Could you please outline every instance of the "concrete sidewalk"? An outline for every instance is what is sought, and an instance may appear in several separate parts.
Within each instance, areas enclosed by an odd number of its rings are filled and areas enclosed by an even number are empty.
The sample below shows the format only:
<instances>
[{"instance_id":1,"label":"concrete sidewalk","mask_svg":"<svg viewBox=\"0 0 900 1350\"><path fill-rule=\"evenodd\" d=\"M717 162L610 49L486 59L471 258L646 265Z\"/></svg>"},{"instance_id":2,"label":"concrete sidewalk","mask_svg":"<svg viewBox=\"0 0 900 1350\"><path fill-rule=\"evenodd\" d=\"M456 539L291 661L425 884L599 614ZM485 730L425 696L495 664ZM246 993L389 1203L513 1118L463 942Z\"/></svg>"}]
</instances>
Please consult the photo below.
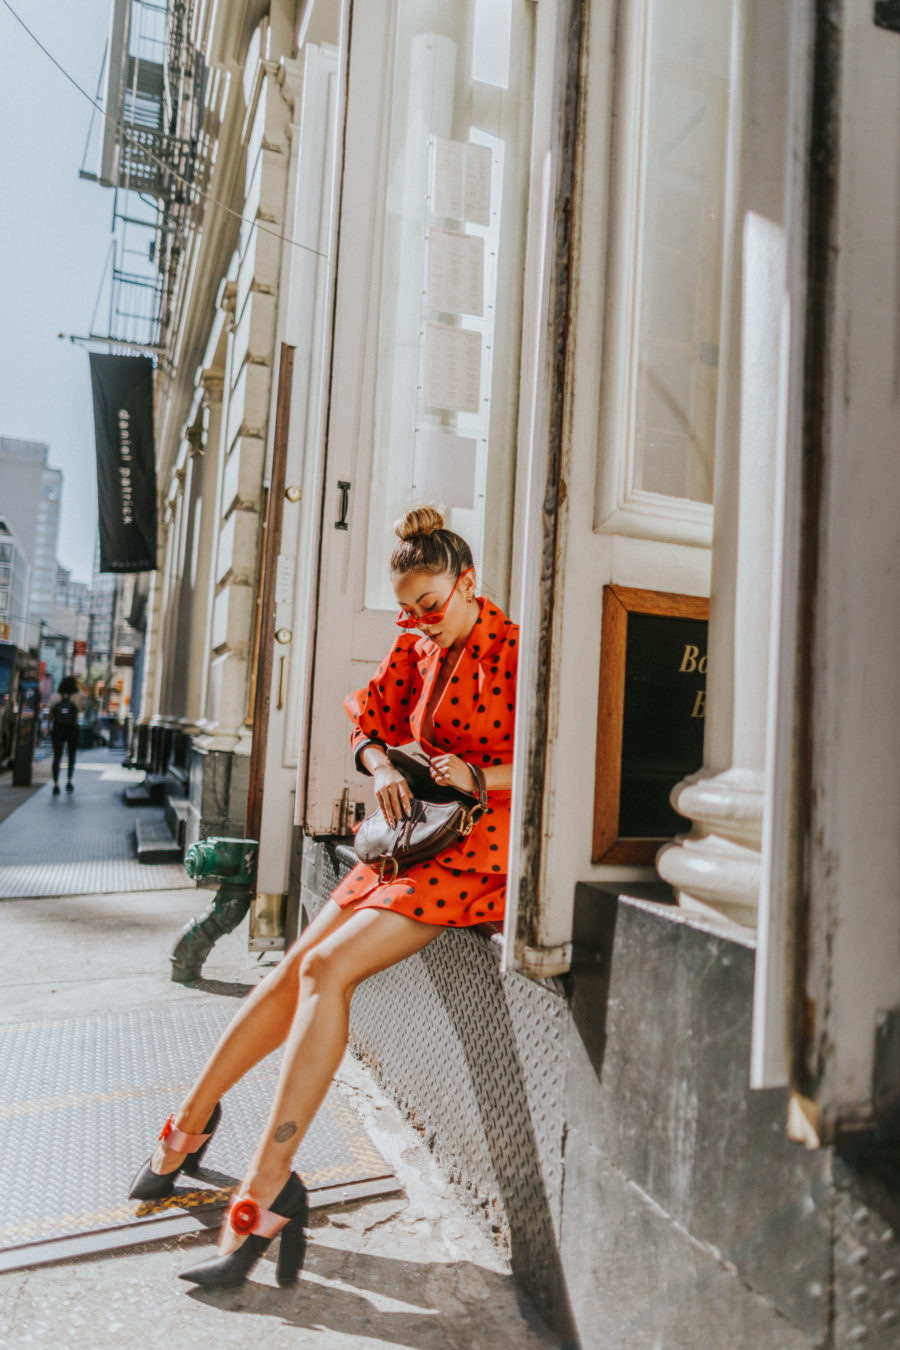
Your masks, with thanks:
<instances>
[{"instance_id":1,"label":"concrete sidewalk","mask_svg":"<svg viewBox=\"0 0 900 1350\"><path fill-rule=\"evenodd\" d=\"M77 895L186 887L188 879L180 863L145 865L136 860L134 831L137 819L164 821L162 807L127 808L122 795L125 786L143 781L143 772L122 768L122 750L94 749L77 754L73 793L64 790L65 769L61 777L62 792L54 797L49 779L49 761L42 755L34 767L34 782L44 781L37 791L12 787L5 774L0 799L16 801L16 794L23 794L13 812L0 822L0 897Z\"/></svg>"},{"instance_id":2,"label":"concrete sidewalk","mask_svg":"<svg viewBox=\"0 0 900 1350\"><path fill-rule=\"evenodd\" d=\"M163 1347L167 1350L310 1347L414 1347L421 1350L532 1350L557 1344L522 1307L504 1256L460 1204L417 1135L373 1084L366 1072L348 1054L337 1077L379 1150L403 1182L404 1194L314 1212L306 1269L297 1287L278 1289L272 1260L263 1259L248 1282L233 1291L202 1292L177 1280L177 1272L210 1251L216 1230L65 1264L43 1266L0 1276L0 1345L11 1349L98 1350ZM98 1009L155 1009L174 1002L197 1000L219 1003L240 996L264 975L266 967L246 951L246 925L216 945L197 986L177 986L169 981L167 953L179 926L206 901L203 892L181 890L0 901L0 983L3 993L0 1022L83 1016ZM150 1138L133 1142L136 1156L150 1151ZM84 1139L85 1158L96 1152L97 1140Z\"/></svg>"}]
</instances>

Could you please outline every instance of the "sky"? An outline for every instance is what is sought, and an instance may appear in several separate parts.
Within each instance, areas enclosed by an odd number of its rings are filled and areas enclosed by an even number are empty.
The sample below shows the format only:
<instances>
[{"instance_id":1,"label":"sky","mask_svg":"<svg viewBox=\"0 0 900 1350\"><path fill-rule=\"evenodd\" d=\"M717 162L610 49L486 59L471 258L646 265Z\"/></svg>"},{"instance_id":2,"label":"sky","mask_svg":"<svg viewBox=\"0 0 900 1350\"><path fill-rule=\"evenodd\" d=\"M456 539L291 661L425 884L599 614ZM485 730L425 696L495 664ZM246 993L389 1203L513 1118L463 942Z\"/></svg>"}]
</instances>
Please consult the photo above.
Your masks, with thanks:
<instances>
[{"instance_id":1,"label":"sky","mask_svg":"<svg viewBox=\"0 0 900 1350\"><path fill-rule=\"evenodd\" d=\"M43 441L50 446L49 463L64 473L58 559L80 580L90 580L97 525L96 476L87 349L56 338L57 332L87 334L104 274L111 236L113 191L79 179L92 111L87 101L67 82L0 3L0 373L0 435ZM11 4L65 68L93 96L104 56L111 0L10 0ZM87 169L96 172L96 119ZM96 325L103 332L102 310Z\"/></svg>"}]
</instances>

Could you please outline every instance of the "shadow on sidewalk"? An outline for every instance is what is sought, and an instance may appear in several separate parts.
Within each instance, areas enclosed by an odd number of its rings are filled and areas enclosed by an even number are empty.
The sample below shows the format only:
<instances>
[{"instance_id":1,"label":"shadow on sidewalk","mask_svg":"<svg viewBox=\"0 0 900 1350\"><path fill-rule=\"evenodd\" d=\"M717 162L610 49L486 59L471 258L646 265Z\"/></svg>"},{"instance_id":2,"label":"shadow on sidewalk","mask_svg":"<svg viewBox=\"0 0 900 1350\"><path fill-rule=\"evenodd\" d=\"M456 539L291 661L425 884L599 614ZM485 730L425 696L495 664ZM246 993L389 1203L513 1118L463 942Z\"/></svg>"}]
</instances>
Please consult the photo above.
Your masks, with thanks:
<instances>
[{"instance_id":1,"label":"shadow on sidewalk","mask_svg":"<svg viewBox=\"0 0 900 1350\"><path fill-rule=\"evenodd\" d=\"M508 1333L514 1315L519 1335L522 1297L513 1279L468 1261L420 1263L332 1247L316 1240L315 1228L306 1256L305 1274L317 1277L315 1282L302 1277L297 1285L279 1289L259 1280L272 1278L262 1263L248 1281L234 1289L206 1290L191 1288L187 1296L195 1302L218 1309L277 1318L281 1325L309 1331L331 1331L355 1343L381 1342L421 1350L435 1350L439 1347L479 1345L512 1346ZM558 1346L535 1312L525 1309L534 1335L533 1345ZM406 1309L379 1309L368 1293L409 1305ZM277 1248L264 1254L263 1262L274 1263ZM318 1280L339 1281L341 1287L319 1285Z\"/></svg>"},{"instance_id":2,"label":"shadow on sidewalk","mask_svg":"<svg viewBox=\"0 0 900 1350\"><path fill-rule=\"evenodd\" d=\"M188 983L183 987L212 994L241 999L247 996L257 985L226 981L201 978Z\"/></svg>"}]
</instances>

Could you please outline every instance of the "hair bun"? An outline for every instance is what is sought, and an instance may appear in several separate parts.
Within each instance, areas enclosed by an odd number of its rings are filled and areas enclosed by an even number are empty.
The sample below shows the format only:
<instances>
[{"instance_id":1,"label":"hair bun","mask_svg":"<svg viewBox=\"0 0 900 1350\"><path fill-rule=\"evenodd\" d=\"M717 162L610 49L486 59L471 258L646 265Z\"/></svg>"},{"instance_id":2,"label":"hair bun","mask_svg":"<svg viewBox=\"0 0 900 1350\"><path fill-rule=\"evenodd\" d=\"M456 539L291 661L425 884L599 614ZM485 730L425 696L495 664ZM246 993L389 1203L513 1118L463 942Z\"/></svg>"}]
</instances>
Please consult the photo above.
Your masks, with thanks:
<instances>
[{"instance_id":1,"label":"hair bun","mask_svg":"<svg viewBox=\"0 0 900 1350\"><path fill-rule=\"evenodd\" d=\"M445 528L442 514L433 506L420 506L412 509L406 514L404 518L395 524L395 532L401 540L409 540L419 536L427 536Z\"/></svg>"}]
</instances>

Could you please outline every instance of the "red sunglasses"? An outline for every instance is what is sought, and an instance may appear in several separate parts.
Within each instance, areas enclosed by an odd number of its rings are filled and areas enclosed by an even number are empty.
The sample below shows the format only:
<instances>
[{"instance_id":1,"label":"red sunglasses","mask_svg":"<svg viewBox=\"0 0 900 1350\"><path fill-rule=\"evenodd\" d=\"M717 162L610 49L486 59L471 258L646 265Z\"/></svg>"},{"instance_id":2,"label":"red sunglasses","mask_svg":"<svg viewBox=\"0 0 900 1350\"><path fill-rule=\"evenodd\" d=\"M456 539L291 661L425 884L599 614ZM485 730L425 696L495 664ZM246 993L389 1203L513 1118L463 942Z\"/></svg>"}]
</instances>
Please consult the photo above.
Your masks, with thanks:
<instances>
[{"instance_id":1,"label":"red sunglasses","mask_svg":"<svg viewBox=\"0 0 900 1350\"><path fill-rule=\"evenodd\" d=\"M402 611L396 622L397 626L406 629L411 629L424 626L431 627L435 626L442 622L444 618L451 599L463 575L475 569L467 568L458 577L442 606L439 610L430 611L421 616L407 615Z\"/></svg>"}]
</instances>

